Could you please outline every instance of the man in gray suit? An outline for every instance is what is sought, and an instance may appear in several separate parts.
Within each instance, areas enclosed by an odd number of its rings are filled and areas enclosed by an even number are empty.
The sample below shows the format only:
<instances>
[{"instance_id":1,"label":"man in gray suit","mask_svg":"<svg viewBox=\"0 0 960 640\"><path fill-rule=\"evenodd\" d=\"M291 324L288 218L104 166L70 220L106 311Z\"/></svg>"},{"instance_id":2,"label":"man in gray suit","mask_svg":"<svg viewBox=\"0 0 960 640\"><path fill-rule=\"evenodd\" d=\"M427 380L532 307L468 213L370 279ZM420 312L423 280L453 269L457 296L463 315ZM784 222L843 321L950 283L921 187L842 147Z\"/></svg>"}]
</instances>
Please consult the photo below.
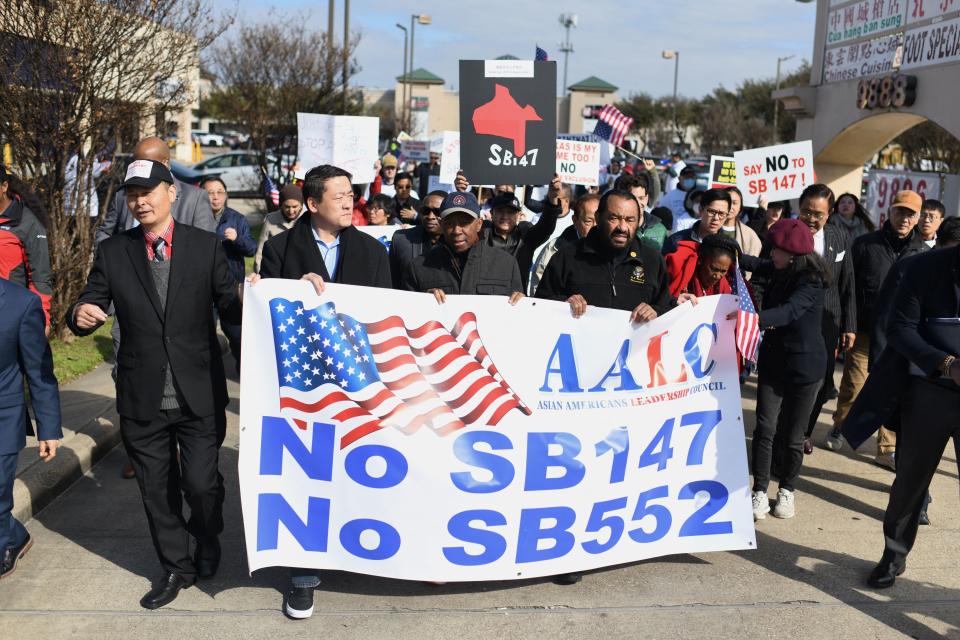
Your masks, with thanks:
<instances>
[{"instance_id":1,"label":"man in gray suit","mask_svg":"<svg viewBox=\"0 0 960 640\"><path fill-rule=\"evenodd\" d=\"M175 178L174 183L177 190L177 197L172 209L172 214L175 222L189 225L215 233L216 229L216 221L213 215L208 196L204 190L184 183ZM109 205L104 218L97 230L95 240L97 245L107 238L132 228L135 221L128 208L122 191L118 190ZM169 146L159 137L147 137L140 141L134 149L133 160L149 160L158 162L170 168Z\"/></svg>"}]
</instances>

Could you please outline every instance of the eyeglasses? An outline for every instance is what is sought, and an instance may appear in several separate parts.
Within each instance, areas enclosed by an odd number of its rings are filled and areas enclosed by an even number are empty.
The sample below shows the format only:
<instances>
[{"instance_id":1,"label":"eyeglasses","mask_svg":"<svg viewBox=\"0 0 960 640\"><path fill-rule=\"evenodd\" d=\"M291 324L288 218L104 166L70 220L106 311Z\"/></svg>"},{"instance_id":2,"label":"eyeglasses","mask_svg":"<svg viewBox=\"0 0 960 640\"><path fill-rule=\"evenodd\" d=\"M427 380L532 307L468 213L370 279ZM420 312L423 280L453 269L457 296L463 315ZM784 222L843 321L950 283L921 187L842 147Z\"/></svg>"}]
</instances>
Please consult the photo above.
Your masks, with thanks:
<instances>
[{"instance_id":1,"label":"eyeglasses","mask_svg":"<svg viewBox=\"0 0 960 640\"><path fill-rule=\"evenodd\" d=\"M938 212L922 212L920 215L920 220L926 220L933 221L941 218L941 214Z\"/></svg>"},{"instance_id":2,"label":"eyeglasses","mask_svg":"<svg viewBox=\"0 0 960 640\"><path fill-rule=\"evenodd\" d=\"M706 209L701 209L701 213L707 214L711 219L718 219L725 218L729 215L729 211L724 211L708 208L704 208Z\"/></svg>"},{"instance_id":3,"label":"eyeglasses","mask_svg":"<svg viewBox=\"0 0 960 640\"><path fill-rule=\"evenodd\" d=\"M801 209L798 216L802 218L806 218L813 221L818 221L827 217L827 214L822 213L804 209Z\"/></svg>"},{"instance_id":4,"label":"eyeglasses","mask_svg":"<svg viewBox=\"0 0 960 640\"><path fill-rule=\"evenodd\" d=\"M441 209L438 207L424 207L421 210L421 215L432 214L439 216Z\"/></svg>"}]
</instances>

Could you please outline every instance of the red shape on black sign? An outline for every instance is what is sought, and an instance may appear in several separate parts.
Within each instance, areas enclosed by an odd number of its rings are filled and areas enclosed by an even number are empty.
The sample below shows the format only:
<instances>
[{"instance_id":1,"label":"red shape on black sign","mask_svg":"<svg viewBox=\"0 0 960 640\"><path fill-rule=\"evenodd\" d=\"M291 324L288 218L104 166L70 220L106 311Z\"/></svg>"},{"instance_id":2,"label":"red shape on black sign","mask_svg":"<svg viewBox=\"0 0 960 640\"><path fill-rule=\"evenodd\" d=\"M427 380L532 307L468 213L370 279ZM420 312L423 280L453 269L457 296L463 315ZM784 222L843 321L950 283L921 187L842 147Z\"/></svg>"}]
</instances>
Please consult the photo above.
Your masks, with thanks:
<instances>
[{"instance_id":1,"label":"red shape on black sign","mask_svg":"<svg viewBox=\"0 0 960 640\"><path fill-rule=\"evenodd\" d=\"M528 105L521 107L513 97L508 88L500 84L496 84L494 99L474 110L472 121L476 134L491 135L512 140L514 145L514 154L521 157L526 151L526 122L543 120L532 106Z\"/></svg>"}]
</instances>

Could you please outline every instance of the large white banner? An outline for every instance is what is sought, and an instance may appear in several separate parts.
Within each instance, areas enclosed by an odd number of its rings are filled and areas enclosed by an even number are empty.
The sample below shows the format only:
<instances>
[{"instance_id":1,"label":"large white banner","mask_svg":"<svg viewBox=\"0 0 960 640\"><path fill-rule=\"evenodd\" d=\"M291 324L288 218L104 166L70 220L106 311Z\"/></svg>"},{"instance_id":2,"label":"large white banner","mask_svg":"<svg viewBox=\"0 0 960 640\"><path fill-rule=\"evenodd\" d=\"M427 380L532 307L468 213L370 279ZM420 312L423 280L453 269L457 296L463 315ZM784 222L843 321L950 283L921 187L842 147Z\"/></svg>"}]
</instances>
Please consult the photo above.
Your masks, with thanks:
<instances>
[{"instance_id":1,"label":"large white banner","mask_svg":"<svg viewBox=\"0 0 960 640\"><path fill-rule=\"evenodd\" d=\"M341 570L411 580L460 581L517 579L585 570L668 554L755 548L732 321L724 319L737 306L733 296L704 298L695 308L687 304L646 325L631 325L625 312L590 307L583 319L573 319L567 304L525 298L514 308L502 297L452 296L441 306L429 295L331 284L320 298L305 281L265 280L245 291L239 476L249 567L290 566Z\"/></svg>"},{"instance_id":2,"label":"large white banner","mask_svg":"<svg viewBox=\"0 0 960 640\"><path fill-rule=\"evenodd\" d=\"M316 166L323 164L331 164L350 172L354 184L372 183L376 176L374 164L378 157L379 118L359 116L338 116L308 113L297 113L299 162L306 172Z\"/></svg>"}]
</instances>

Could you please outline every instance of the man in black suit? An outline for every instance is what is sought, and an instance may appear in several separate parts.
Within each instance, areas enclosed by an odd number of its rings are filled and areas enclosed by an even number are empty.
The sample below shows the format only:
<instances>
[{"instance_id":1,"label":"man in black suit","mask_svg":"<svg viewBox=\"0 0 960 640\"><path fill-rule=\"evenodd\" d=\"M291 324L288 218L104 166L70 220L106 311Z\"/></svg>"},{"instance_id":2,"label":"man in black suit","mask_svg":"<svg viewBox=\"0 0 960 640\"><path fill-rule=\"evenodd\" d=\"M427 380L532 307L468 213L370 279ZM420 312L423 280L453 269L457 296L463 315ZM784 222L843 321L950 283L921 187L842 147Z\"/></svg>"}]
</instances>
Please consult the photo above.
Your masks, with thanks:
<instances>
[{"instance_id":1,"label":"man in black suit","mask_svg":"<svg viewBox=\"0 0 960 640\"><path fill-rule=\"evenodd\" d=\"M401 280L405 272L410 269L415 259L428 252L434 247L438 245L442 236L440 221L441 206L447 193L441 190L430 192L422 202L419 212L418 224L410 228L397 231L394 235L389 250L390 266L395 288L401 288Z\"/></svg>"},{"instance_id":2,"label":"man in black suit","mask_svg":"<svg viewBox=\"0 0 960 640\"><path fill-rule=\"evenodd\" d=\"M948 440L960 438L960 315L960 247L931 251L913 258L897 290L887 327L888 344L910 363L910 374L901 393L901 424L896 453L896 474L884 520L885 549L880 561L869 576L868 584L875 588L889 588L906 568L905 560L914 543L927 488L935 473Z\"/></svg>"},{"instance_id":3,"label":"man in black suit","mask_svg":"<svg viewBox=\"0 0 960 640\"><path fill-rule=\"evenodd\" d=\"M223 414L227 401L226 383L216 335L213 307L232 322L240 323L239 293L217 235L173 221L171 209L177 194L172 175L162 163L139 159L129 165L123 187L128 207L140 224L101 243L85 289L66 315L67 324L76 335L88 335L107 319L106 311L112 303L124 337L117 355L117 409L120 416L121 435L138 481L155 549L166 574L141 600L141 606L152 610L174 601L180 590L193 584L197 577L213 577L220 560L218 536L222 529L223 482L218 472L216 414ZM189 526L183 522L181 488L192 511ZM194 555L190 553L190 534L198 539Z\"/></svg>"},{"instance_id":4,"label":"man in black suit","mask_svg":"<svg viewBox=\"0 0 960 640\"><path fill-rule=\"evenodd\" d=\"M268 240L264 246L260 271L261 278L282 278L307 280L313 284L318 295L322 294L326 282L391 289L392 281L387 251L379 241L351 226L354 194L349 173L333 165L320 165L307 172L303 186L303 195L309 215L302 215L291 229ZM312 615L314 590L320 584L319 573L316 569L292 568L284 610L291 619L306 619Z\"/></svg>"}]
</instances>

